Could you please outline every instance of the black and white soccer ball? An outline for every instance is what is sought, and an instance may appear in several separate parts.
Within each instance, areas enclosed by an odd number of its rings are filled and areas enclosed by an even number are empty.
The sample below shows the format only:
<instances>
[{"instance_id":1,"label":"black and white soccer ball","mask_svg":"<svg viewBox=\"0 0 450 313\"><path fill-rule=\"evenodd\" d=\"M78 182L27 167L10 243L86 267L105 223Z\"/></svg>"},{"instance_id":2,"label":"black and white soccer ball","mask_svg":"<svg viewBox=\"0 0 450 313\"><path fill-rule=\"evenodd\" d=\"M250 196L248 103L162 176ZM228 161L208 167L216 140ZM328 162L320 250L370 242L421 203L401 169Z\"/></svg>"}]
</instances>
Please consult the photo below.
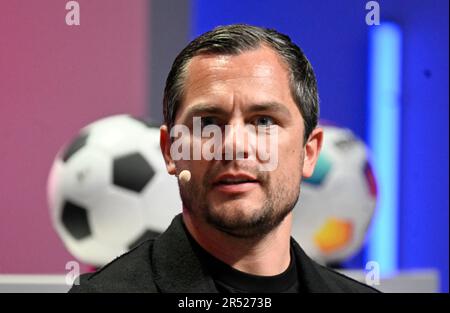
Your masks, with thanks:
<instances>
[{"instance_id":1,"label":"black and white soccer ball","mask_svg":"<svg viewBox=\"0 0 450 313\"><path fill-rule=\"evenodd\" d=\"M77 137L58 153L51 169L48 181L48 198L53 225L69 252L82 262L95 266L101 266L127 251L145 238L155 236L166 229L175 215L181 212L181 203L176 178L167 174L159 143L159 128L127 115L118 115L98 120L82 129Z\"/></svg>"}]
</instances>

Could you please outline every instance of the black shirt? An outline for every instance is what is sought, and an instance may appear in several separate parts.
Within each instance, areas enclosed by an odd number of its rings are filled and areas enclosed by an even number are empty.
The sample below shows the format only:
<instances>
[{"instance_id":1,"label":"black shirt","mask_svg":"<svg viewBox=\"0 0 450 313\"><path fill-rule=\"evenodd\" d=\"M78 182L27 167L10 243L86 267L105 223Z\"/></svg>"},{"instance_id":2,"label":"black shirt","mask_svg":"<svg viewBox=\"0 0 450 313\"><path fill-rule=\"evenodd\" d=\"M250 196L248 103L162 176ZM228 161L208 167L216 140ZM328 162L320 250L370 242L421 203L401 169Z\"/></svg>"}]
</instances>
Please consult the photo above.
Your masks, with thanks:
<instances>
[{"instance_id":1,"label":"black shirt","mask_svg":"<svg viewBox=\"0 0 450 313\"><path fill-rule=\"evenodd\" d=\"M290 263L287 269L283 272L274 276L262 276L249 274L236 269L218 259L202 248L189 233L186 228L186 232L200 260L210 272L216 287L219 292L224 293L300 293L298 274L295 257L292 246L290 250Z\"/></svg>"},{"instance_id":2,"label":"black shirt","mask_svg":"<svg viewBox=\"0 0 450 313\"><path fill-rule=\"evenodd\" d=\"M213 279L219 292L228 293L299 293L299 285L297 273L296 264L293 260L293 254L291 251L291 261L288 268L284 272L274 276L261 276L249 274L235 269L232 267L218 260L216 264L214 264L215 267L212 271Z\"/></svg>"}]
</instances>

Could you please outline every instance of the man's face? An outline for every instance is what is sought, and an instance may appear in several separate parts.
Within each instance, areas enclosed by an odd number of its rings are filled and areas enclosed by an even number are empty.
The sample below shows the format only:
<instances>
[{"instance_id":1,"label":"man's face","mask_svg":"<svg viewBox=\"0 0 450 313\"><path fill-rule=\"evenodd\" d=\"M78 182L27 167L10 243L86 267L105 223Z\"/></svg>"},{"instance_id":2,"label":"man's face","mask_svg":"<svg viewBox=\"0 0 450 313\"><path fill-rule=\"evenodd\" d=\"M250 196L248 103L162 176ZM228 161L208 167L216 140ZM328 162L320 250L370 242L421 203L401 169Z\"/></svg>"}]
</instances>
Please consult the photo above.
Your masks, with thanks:
<instances>
[{"instance_id":1,"label":"man's face","mask_svg":"<svg viewBox=\"0 0 450 313\"><path fill-rule=\"evenodd\" d=\"M188 183L180 184L180 192L184 207L192 217L236 237L252 237L265 234L278 225L292 209L296 202L299 194L304 154L303 139L304 129L302 116L291 95L287 66L271 48L263 47L234 56L226 55L200 55L193 58L187 68L183 100L177 112L175 124L183 124L189 127L191 132L191 140L200 140L203 144L207 139L193 138L193 117L201 117L203 125L217 125L224 131L225 124L235 128L251 125L266 128L268 132L277 127L276 138L268 138L277 142L278 163L273 171L261 171L263 163L259 158L240 160L182 160L174 162L172 170L178 173L185 169L191 171L191 179ZM224 146L242 139L237 137L248 133L244 131L235 138L224 136ZM244 154L249 153L248 149L244 148Z\"/></svg>"}]
</instances>

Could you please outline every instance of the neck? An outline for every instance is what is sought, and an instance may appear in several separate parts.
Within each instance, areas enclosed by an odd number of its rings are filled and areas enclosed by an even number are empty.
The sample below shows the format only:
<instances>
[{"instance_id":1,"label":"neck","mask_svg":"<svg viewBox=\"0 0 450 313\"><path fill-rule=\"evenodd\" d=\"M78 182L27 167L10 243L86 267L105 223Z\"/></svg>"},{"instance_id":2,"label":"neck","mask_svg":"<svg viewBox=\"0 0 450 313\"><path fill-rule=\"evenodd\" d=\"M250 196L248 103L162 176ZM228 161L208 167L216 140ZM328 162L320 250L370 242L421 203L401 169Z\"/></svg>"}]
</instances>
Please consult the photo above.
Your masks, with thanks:
<instances>
[{"instance_id":1,"label":"neck","mask_svg":"<svg viewBox=\"0 0 450 313\"><path fill-rule=\"evenodd\" d=\"M212 226L197 220L185 210L183 210L183 220L189 232L199 245L215 257L225 263L240 271L255 275L270 276L280 274L288 268L290 261L290 237L292 221L292 212L273 230L265 236L257 238L236 238L216 229Z\"/></svg>"}]
</instances>

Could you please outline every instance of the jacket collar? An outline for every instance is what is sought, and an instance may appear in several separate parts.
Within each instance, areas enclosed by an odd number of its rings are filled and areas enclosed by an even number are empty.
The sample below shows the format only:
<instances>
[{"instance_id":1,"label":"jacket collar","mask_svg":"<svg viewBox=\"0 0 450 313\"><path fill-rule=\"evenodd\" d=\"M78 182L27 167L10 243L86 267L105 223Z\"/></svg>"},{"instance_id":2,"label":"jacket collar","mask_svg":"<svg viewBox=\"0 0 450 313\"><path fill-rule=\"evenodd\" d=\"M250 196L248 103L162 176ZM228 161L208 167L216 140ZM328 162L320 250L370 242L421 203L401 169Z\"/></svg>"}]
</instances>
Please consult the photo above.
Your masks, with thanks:
<instances>
[{"instance_id":1,"label":"jacket collar","mask_svg":"<svg viewBox=\"0 0 450 313\"><path fill-rule=\"evenodd\" d=\"M168 229L160 236L155 240L151 257L154 279L156 284L161 292L172 293L216 293L218 292L211 276L201 263L192 244L189 239L182 221L182 214L178 214L173 220ZM322 277L319 265L309 258L297 242L291 237L291 245L293 246L299 278L299 285L303 292L330 292L334 289L339 289L339 286L329 286L330 282L328 282Z\"/></svg>"}]
</instances>

